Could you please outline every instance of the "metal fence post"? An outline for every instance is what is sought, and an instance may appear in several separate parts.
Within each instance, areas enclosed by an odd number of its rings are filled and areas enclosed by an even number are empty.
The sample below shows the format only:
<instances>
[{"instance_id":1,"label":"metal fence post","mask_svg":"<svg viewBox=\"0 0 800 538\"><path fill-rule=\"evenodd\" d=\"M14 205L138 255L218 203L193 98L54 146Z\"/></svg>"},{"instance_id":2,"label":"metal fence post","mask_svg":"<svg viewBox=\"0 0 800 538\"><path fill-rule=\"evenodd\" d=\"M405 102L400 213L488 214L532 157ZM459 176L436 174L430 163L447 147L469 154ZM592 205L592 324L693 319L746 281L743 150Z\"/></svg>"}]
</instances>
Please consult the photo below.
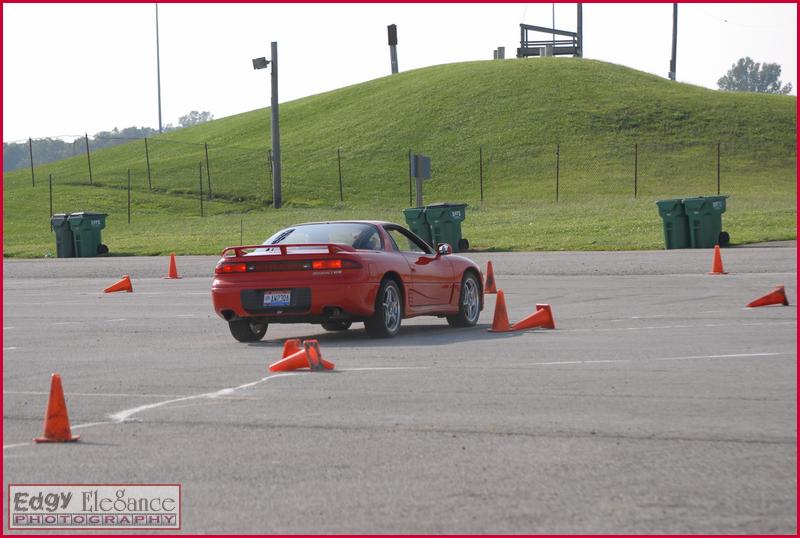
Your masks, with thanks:
<instances>
[{"instance_id":1,"label":"metal fence post","mask_svg":"<svg viewBox=\"0 0 800 538\"><path fill-rule=\"evenodd\" d=\"M344 201L343 196L343 183L341 165L341 161L340 148L337 148L338 169L339 181L340 201L342 202Z\"/></svg>"},{"instance_id":2,"label":"metal fence post","mask_svg":"<svg viewBox=\"0 0 800 538\"><path fill-rule=\"evenodd\" d=\"M35 187L34 165L33 161L32 138L29 138L29 149L30 163L31 173L32 183L32 187Z\"/></svg>"},{"instance_id":3,"label":"metal fence post","mask_svg":"<svg viewBox=\"0 0 800 538\"><path fill-rule=\"evenodd\" d=\"M409 207L412 207L413 202L412 199L412 167L411 160L412 152L409 148L408 152L408 156L409 184Z\"/></svg>"},{"instance_id":4,"label":"metal fence post","mask_svg":"<svg viewBox=\"0 0 800 538\"><path fill-rule=\"evenodd\" d=\"M127 213L128 223L130 226L131 220L131 174L130 169L127 169Z\"/></svg>"},{"instance_id":5,"label":"metal fence post","mask_svg":"<svg viewBox=\"0 0 800 538\"><path fill-rule=\"evenodd\" d=\"M720 195L720 143L719 141L717 144L717 195Z\"/></svg>"},{"instance_id":6,"label":"metal fence post","mask_svg":"<svg viewBox=\"0 0 800 538\"><path fill-rule=\"evenodd\" d=\"M52 174L49 174L49 202L50 214L52 218L53 212L53 207L52 186Z\"/></svg>"},{"instance_id":7,"label":"metal fence post","mask_svg":"<svg viewBox=\"0 0 800 538\"><path fill-rule=\"evenodd\" d=\"M211 200L213 199L212 191L210 173L209 159L208 152L208 144L204 142L205 150L206 172L207 177L208 189L208 199Z\"/></svg>"},{"instance_id":8,"label":"metal fence post","mask_svg":"<svg viewBox=\"0 0 800 538\"><path fill-rule=\"evenodd\" d=\"M85 133L85 138L87 158L89 177L90 181L90 185L94 184L93 183L93 178L91 165L89 144L88 133Z\"/></svg>"},{"instance_id":9,"label":"metal fence post","mask_svg":"<svg viewBox=\"0 0 800 538\"><path fill-rule=\"evenodd\" d=\"M483 178L483 165L482 146L479 146L479 159L480 181L480 201L482 202L484 201Z\"/></svg>"},{"instance_id":10,"label":"metal fence post","mask_svg":"<svg viewBox=\"0 0 800 538\"><path fill-rule=\"evenodd\" d=\"M634 174L634 198L637 199L638 189L638 142L635 145L635 151Z\"/></svg>"},{"instance_id":11,"label":"metal fence post","mask_svg":"<svg viewBox=\"0 0 800 538\"><path fill-rule=\"evenodd\" d=\"M559 198L559 183L560 161L560 144L557 144L556 155L557 158L556 163L556 201L558 204Z\"/></svg>"},{"instance_id":12,"label":"metal fence post","mask_svg":"<svg viewBox=\"0 0 800 538\"><path fill-rule=\"evenodd\" d=\"M199 181L200 189L199 193L200 205L200 216L202 217L204 216L203 205L203 182L202 165L202 161L199 164Z\"/></svg>"},{"instance_id":13,"label":"metal fence post","mask_svg":"<svg viewBox=\"0 0 800 538\"><path fill-rule=\"evenodd\" d=\"M145 145L146 161L148 181L148 190L152 190L151 172L148 146L147 137L145 137L144 140Z\"/></svg>"}]
</instances>

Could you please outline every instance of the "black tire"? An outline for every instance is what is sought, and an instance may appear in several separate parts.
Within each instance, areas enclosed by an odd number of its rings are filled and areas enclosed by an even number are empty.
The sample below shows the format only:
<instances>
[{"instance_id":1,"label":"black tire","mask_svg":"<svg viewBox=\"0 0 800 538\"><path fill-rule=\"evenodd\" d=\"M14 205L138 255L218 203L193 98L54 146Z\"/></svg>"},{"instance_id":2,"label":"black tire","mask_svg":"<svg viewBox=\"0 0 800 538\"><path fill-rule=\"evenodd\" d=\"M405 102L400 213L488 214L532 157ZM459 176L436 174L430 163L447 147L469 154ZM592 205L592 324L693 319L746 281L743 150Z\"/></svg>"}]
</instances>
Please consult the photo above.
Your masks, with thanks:
<instances>
[{"instance_id":1,"label":"black tire","mask_svg":"<svg viewBox=\"0 0 800 538\"><path fill-rule=\"evenodd\" d=\"M465 238L459 239L458 246L459 251L467 251L469 248L469 241Z\"/></svg>"},{"instance_id":2,"label":"black tire","mask_svg":"<svg viewBox=\"0 0 800 538\"><path fill-rule=\"evenodd\" d=\"M393 279L385 279L380 286L376 299L375 311L372 317L365 320L364 323L366 331L371 338L389 338L395 336L399 331L402 319L403 308L402 297L398 284Z\"/></svg>"},{"instance_id":3,"label":"black tire","mask_svg":"<svg viewBox=\"0 0 800 538\"><path fill-rule=\"evenodd\" d=\"M352 324L352 322L348 320L329 320L321 323L323 328L328 331L344 331L349 329Z\"/></svg>"},{"instance_id":4,"label":"black tire","mask_svg":"<svg viewBox=\"0 0 800 538\"><path fill-rule=\"evenodd\" d=\"M258 323L249 319L237 319L239 320L229 321L229 328L231 333L236 340L240 342L256 342L261 340L264 336L268 327L268 323Z\"/></svg>"},{"instance_id":5,"label":"black tire","mask_svg":"<svg viewBox=\"0 0 800 538\"><path fill-rule=\"evenodd\" d=\"M97 248L97 253L102 255L103 254L107 254L109 251L108 246L104 244L100 244Z\"/></svg>"},{"instance_id":6,"label":"black tire","mask_svg":"<svg viewBox=\"0 0 800 538\"><path fill-rule=\"evenodd\" d=\"M728 246L730 243L730 236L728 232L722 231L719 236L718 241L719 246L724 247Z\"/></svg>"},{"instance_id":7,"label":"black tire","mask_svg":"<svg viewBox=\"0 0 800 538\"><path fill-rule=\"evenodd\" d=\"M466 273L462 279L459 300L459 310L458 314L451 316L447 316L448 325L455 327L468 327L475 326L480 315L480 301L481 287L475 274L471 271Z\"/></svg>"}]
</instances>

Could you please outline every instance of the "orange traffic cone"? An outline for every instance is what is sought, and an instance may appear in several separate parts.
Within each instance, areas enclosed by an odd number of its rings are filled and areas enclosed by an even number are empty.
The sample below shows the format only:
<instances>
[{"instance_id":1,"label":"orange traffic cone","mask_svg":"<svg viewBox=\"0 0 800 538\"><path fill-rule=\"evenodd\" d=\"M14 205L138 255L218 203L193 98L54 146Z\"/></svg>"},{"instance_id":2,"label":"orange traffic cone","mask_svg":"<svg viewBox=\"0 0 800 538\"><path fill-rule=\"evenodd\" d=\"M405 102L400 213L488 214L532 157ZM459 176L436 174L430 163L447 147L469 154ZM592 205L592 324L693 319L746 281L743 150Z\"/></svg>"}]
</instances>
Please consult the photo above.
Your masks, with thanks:
<instances>
[{"instance_id":1,"label":"orange traffic cone","mask_svg":"<svg viewBox=\"0 0 800 538\"><path fill-rule=\"evenodd\" d=\"M511 331L522 330L539 327L550 329L555 329L555 325L550 304L536 304L536 312L511 325Z\"/></svg>"},{"instance_id":2,"label":"orange traffic cone","mask_svg":"<svg viewBox=\"0 0 800 538\"><path fill-rule=\"evenodd\" d=\"M765 295L754 300L747 305L747 307L756 307L780 304L787 307L789 304L785 291L784 286L781 285L776 287L773 291Z\"/></svg>"},{"instance_id":3,"label":"orange traffic cone","mask_svg":"<svg viewBox=\"0 0 800 538\"><path fill-rule=\"evenodd\" d=\"M175 254L171 254L168 272L168 276L163 278L168 279L179 279L181 278L178 274L176 265Z\"/></svg>"},{"instance_id":4,"label":"orange traffic cone","mask_svg":"<svg viewBox=\"0 0 800 538\"><path fill-rule=\"evenodd\" d=\"M131 281L129 275L123 275L123 278L114 284L104 289L104 293L108 293L120 291L132 292L133 290Z\"/></svg>"},{"instance_id":5,"label":"orange traffic cone","mask_svg":"<svg viewBox=\"0 0 800 538\"><path fill-rule=\"evenodd\" d=\"M722 262L721 258L720 249L719 245L715 245L714 249L714 253L711 272L707 274L713 275L724 274L729 274L724 271Z\"/></svg>"},{"instance_id":6,"label":"orange traffic cone","mask_svg":"<svg viewBox=\"0 0 800 538\"><path fill-rule=\"evenodd\" d=\"M43 437L33 439L37 443L71 442L79 440L79 436L73 436L71 432L69 420L62 387L60 375L55 373L51 377L51 386L48 404L45 416Z\"/></svg>"},{"instance_id":7,"label":"orange traffic cone","mask_svg":"<svg viewBox=\"0 0 800 538\"><path fill-rule=\"evenodd\" d=\"M303 368L309 368L313 370L334 369L334 364L322 358L318 342L314 340L303 341L303 347L269 366L269 372L286 371L291 371ZM299 340L290 341L285 344L285 349L291 345L296 344Z\"/></svg>"},{"instance_id":8,"label":"orange traffic cone","mask_svg":"<svg viewBox=\"0 0 800 538\"><path fill-rule=\"evenodd\" d=\"M315 340L307 340L303 342L304 350L308 358L309 366L311 370L321 370L326 369L331 370L335 368L334 364L322 358L318 341L314 339Z\"/></svg>"},{"instance_id":9,"label":"orange traffic cone","mask_svg":"<svg viewBox=\"0 0 800 538\"><path fill-rule=\"evenodd\" d=\"M488 261L487 266L486 279L484 289L484 294L496 294L497 290L495 280L492 263L491 261Z\"/></svg>"},{"instance_id":10,"label":"orange traffic cone","mask_svg":"<svg viewBox=\"0 0 800 538\"><path fill-rule=\"evenodd\" d=\"M285 358L303 349L303 347L300 339L287 339L284 344L282 357Z\"/></svg>"},{"instance_id":11,"label":"orange traffic cone","mask_svg":"<svg viewBox=\"0 0 800 538\"><path fill-rule=\"evenodd\" d=\"M493 320L492 326L489 330L489 332L507 332L511 330L508 319L507 311L503 292L502 289L497 291L497 296Z\"/></svg>"}]
</instances>

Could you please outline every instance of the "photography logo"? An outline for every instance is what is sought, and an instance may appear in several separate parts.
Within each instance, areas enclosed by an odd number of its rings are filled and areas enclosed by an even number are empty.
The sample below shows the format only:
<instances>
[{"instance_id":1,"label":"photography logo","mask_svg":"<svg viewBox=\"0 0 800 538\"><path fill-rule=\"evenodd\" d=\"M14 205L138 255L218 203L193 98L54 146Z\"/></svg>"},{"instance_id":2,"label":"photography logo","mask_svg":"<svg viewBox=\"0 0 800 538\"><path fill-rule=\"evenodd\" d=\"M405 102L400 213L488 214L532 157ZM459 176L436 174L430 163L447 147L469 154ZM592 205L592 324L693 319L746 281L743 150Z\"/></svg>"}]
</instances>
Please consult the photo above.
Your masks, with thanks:
<instances>
[{"instance_id":1,"label":"photography logo","mask_svg":"<svg viewBox=\"0 0 800 538\"><path fill-rule=\"evenodd\" d=\"M10 530L51 529L128 529L179 530L181 526L181 489L179 484L86 484L72 485L50 484L8 484L8 522Z\"/></svg>"}]
</instances>

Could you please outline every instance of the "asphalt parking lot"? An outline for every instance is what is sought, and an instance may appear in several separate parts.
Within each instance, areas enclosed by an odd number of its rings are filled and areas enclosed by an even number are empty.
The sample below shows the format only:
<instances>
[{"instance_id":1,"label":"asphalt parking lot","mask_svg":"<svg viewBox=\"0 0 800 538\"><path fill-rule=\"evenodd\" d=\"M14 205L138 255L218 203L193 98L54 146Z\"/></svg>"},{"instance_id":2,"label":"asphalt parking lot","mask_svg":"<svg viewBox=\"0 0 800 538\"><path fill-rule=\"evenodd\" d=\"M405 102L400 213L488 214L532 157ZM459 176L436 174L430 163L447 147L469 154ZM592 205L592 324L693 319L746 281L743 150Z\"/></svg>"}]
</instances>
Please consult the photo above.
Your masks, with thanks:
<instances>
[{"instance_id":1,"label":"asphalt parking lot","mask_svg":"<svg viewBox=\"0 0 800 538\"><path fill-rule=\"evenodd\" d=\"M359 323L346 333L328 333L314 325L273 325L259 344L238 344L211 308L209 292L215 257L177 257L181 280L165 280L169 258L3 260L3 377L4 493L9 483L181 483L184 532L293 533L795 533L797 525L797 333L796 242L723 249L726 275L710 276L711 251L467 254L484 268L490 259L513 322L532 312L536 303L551 303L557 328L505 334L488 333L496 297L489 294L477 328L453 329L436 317L406 320L396 339L370 340ZM78 443L35 446L30 440L41 433L51 371L62 375L70 418ZM324 357L337 365L333 372L268 375L267 365L279 359L286 338L318 338ZM745 309L747 302L783 283L792 306ZM122 273L131 275L134 293L102 294Z\"/></svg>"}]
</instances>

